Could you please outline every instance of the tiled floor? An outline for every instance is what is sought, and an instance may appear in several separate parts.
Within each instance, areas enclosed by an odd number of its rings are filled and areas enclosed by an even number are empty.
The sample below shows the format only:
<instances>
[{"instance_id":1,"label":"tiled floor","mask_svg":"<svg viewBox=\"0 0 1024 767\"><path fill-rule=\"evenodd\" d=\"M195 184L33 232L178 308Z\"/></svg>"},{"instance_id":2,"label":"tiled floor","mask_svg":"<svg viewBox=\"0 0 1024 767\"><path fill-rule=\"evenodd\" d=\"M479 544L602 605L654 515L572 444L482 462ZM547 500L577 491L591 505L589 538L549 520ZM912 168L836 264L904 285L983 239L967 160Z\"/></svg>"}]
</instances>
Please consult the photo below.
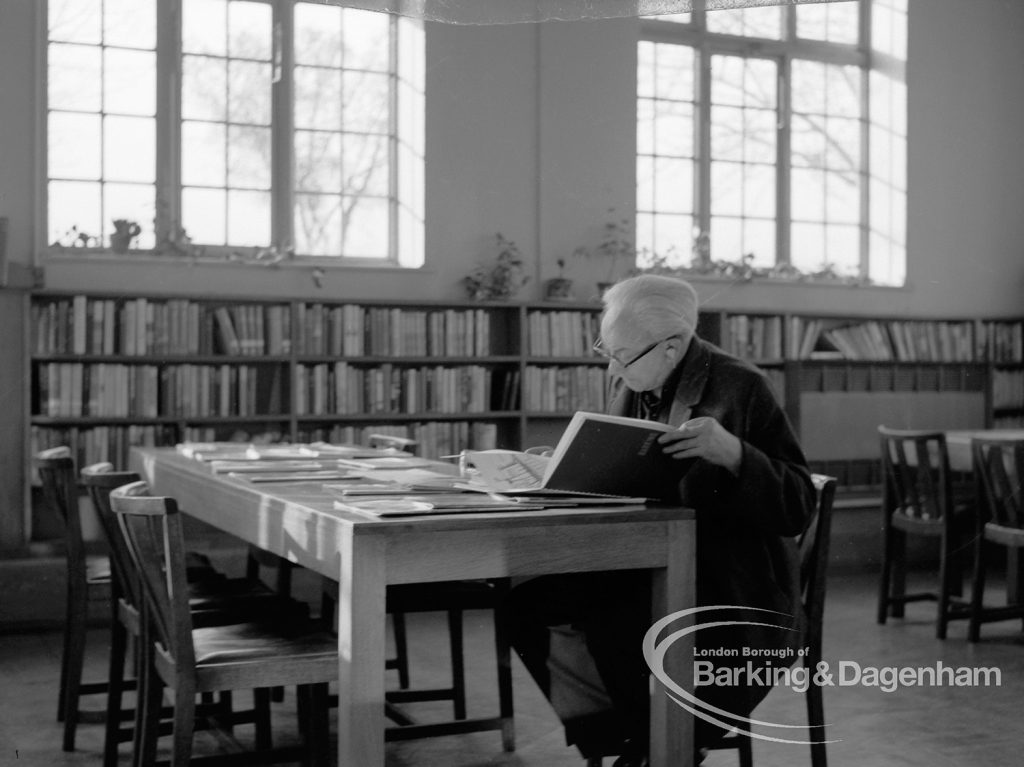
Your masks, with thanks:
<instances>
[{"instance_id":1,"label":"tiled floor","mask_svg":"<svg viewBox=\"0 0 1024 767\"><path fill-rule=\"evenodd\" d=\"M1002 677L1000 687L907 687L889 693L863 684L826 689L826 716L830 726L829 760L831 767L1009 765L1024 763L1024 729L1020 724L1024 710L1024 636L1018 621L984 626L982 643L971 647L965 640L965 624L954 624L945 643L933 638L933 604L910 605L907 618L878 627L874 621L874 576L833 577L827 606L826 659L834 668L842 661L877 667L932 667L940 661L947 666L999 668ZM100 725L82 726L76 752L67 755L60 750L60 727L54 720L61 637L57 634L0 636L0 766L99 765L102 737ZM558 722L519 664L515 666L517 752L504 755L496 732L398 743L388 746L388 767L467 767L479 765L503 765L507 767L582 767L576 750L564 746ZM489 621L484 614L467 616L468 675L476 681L471 690L470 711L493 712L496 708ZM429 682L448 673L442 622L433 616L411 616L413 682ZM803 695L778 687L758 710L758 717L771 722L804 724ZM786 767L809 764L807 747L757 741L754 748L757 767ZM294 737L293 694L279 707L280 743ZM714 752L705 763L709 767L731 767L737 763L734 752ZM101 673L104 632L95 632L97 651L89 664L94 673ZM415 710L425 719L445 713L444 704L420 704ZM217 746L209 735L197 735L197 750L206 753ZM127 748L122 746L121 765L128 764Z\"/></svg>"}]
</instances>

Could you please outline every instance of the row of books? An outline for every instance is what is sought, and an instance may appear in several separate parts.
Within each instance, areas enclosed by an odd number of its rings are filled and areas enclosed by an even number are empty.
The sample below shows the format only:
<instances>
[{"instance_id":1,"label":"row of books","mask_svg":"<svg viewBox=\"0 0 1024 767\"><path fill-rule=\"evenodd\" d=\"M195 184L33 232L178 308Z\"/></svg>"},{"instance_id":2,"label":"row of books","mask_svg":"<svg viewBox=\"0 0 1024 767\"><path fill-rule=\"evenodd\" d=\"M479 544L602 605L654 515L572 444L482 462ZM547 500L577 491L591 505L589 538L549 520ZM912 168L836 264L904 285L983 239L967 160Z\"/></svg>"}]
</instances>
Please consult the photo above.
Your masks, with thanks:
<instances>
[{"instance_id":1,"label":"row of books","mask_svg":"<svg viewBox=\"0 0 1024 767\"><path fill-rule=\"evenodd\" d=\"M173 445L176 438L173 427L132 425L134 426L105 426L85 428L66 428L32 427L30 434L30 443L32 454L51 447L64 446L70 447L77 466L82 467L101 462L111 462L117 469L125 469L128 465L130 447L136 446Z\"/></svg>"},{"instance_id":2,"label":"row of books","mask_svg":"<svg viewBox=\"0 0 1024 767\"><path fill-rule=\"evenodd\" d=\"M834 320L790 317L786 346L786 357L792 359L808 359L837 353L845 359L911 362L1024 362L1024 325L1020 322L926 321L870 321L847 323L835 327ZM769 358L774 355L770 352L762 356L756 353L748 356ZM731 323L740 317L730 317ZM753 328L753 318L747 322Z\"/></svg>"},{"instance_id":3,"label":"row of books","mask_svg":"<svg viewBox=\"0 0 1024 767\"><path fill-rule=\"evenodd\" d=\"M491 410L495 403L494 386L507 373L476 365L456 366L402 367L385 364L371 368L357 367L344 362L302 365L297 368L296 413L300 415L329 413L357 415L367 413L421 413L428 412L451 413L478 413Z\"/></svg>"},{"instance_id":4,"label":"row of books","mask_svg":"<svg viewBox=\"0 0 1024 767\"><path fill-rule=\"evenodd\" d=\"M35 414L47 417L198 417L273 414L282 412L284 399L281 386L282 370L246 365L129 365L110 363L44 363L35 368L37 379L34 391L38 399L33 408Z\"/></svg>"},{"instance_id":5,"label":"row of books","mask_svg":"<svg viewBox=\"0 0 1024 767\"><path fill-rule=\"evenodd\" d=\"M334 306L300 303L298 307L297 324L298 329L297 348L300 354L344 356L486 356L494 353L492 346L490 313L484 309L446 309L428 310L401 308L369 307L353 304Z\"/></svg>"},{"instance_id":6,"label":"row of books","mask_svg":"<svg viewBox=\"0 0 1024 767\"><path fill-rule=\"evenodd\" d=\"M38 366L35 371L37 379L33 390L38 399L33 408L33 413L48 417L106 416L111 417L156 417L158 408L158 389L159 371L156 366L148 365L131 366L112 364L84 365L80 363L46 363Z\"/></svg>"},{"instance_id":7,"label":"row of books","mask_svg":"<svg viewBox=\"0 0 1024 767\"><path fill-rule=\"evenodd\" d=\"M782 334L782 318L778 316L761 316L733 315L728 318L725 331L722 335L720 346L726 351L740 357L750 359L781 359L783 355Z\"/></svg>"},{"instance_id":8,"label":"row of books","mask_svg":"<svg viewBox=\"0 0 1024 767\"><path fill-rule=\"evenodd\" d=\"M1015 363L1024 362L1024 323L1018 322L984 322L980 324L977 346L979 359L997 362L1006 362Z\"/></svg>"},{"instance_id":9,"label":"row of books","mask_svg":"<svg viewBox=\"0 0 1024 767\"><path fill-rule=\"evenodd\" d=\"M287 355L291 349L290 307L286 304L250 304L208 305L182 299L155 301L144 298L122 299L97 299L78 295L32 303L31 349L38 355L73 354L145 356L150 355Z\"/></svg>"},{"instance_id":10,"label":"row of books","mask_svg":"<svg viewBox=\"0 0 1024 767\"><path fill-rule=\"evenodd\" d=\"M993 407L1005 409L1014 408L1024 408L1024 370L997 370L993 371L992 385Z\"/></svg>"},{"instance_id":11,"label":"row of books","mask_svg":"<svg viewBox=\"0 0 1024 767\"><path fill-rule=\"evenodd\" d=\"M279 369L245 365L179 365L162 368L159 393L159 415L175 417L206 417L276 415L283 413L286 396L282 384L284 373Z\"/></svg>"},{"instance_id":12,"label":"row of books","mask_svg":"<svg viewBox=\"0 0 1024 767\"><path fill-rule=\"evenodd\" d=\"M969 362L973 360L972 334L973 322L894 321L890 322L868 321L826 330L821 333L841 354L844 359L910 362Z\"/></svg>"},{"instance_id":13,"label":"row of books","mask_svg":"<svg viewBox=\"0 0 1024 767\"><path fill-rule=\"evenodd\" d=\"M360 426L337 424L330 427L301 429L298 437L301 442L314 442L321 441L339 444L368 444L372 435L386 435L412 439L417 443L416 454L423 457L435 459L456 454L465 449L487 450L497 448L498 432L496 423L475 421L427 421L404 424L383 424Z\"/></svg>"},{"instance_id":14,"label":"row of books","mask_svg":"<svg viewBox=\"0 0 1024 767\"><path fill-rule=\"evenodd\" d=\"M570 412L581 410L602 412L605 408L608 381L604 368L579 366L565 367L543 366L528 366L525 372L524 409L535 412Z\"/></svg>"},{"instance_id":15,"label":"row of books","mask_svg":"<svg viewBox=\"0 0 1024 767\"><path fill-rule=\"evenodd\" d=\"M594 312L584 311L531 311L527 313L527 354L531 356L574 357L596 356L591 348L599 335L600 328L599 315Z\"/></svg>"},{"instance_id":16,"label":"row of books","mask_svg":"<svg viewBox=\"0 0 1024 767\"><path fill-rule=\"evenodd\" d=\"M1024 415L998 415L993 419L992 428L999 429L1019 429L1024 428Z\"/></svg>"}]
</instances>

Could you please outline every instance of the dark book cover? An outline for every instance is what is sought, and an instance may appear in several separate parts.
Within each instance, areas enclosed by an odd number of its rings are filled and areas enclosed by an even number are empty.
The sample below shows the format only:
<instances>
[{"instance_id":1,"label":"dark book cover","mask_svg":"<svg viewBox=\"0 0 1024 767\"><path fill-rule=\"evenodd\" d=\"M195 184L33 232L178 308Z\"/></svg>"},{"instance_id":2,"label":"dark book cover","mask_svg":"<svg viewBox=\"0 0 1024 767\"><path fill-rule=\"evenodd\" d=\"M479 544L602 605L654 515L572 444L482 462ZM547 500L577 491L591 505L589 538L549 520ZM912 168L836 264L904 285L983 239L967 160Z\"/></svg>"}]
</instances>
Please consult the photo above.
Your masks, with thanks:
<instances>
[{"instance_id":1,"label":"dark book cover","mask_svg":"<svg viewBox=\"0 0 1024 767\"><path fill-rule=\"evenodd\" d=\"M694 459L679 460L665 454L657 440L660 435L675 428L665 424L637 419L577 412L558 445L543 487L551 490L651 498L670 502L679 501L678 484L692 464Z\"/></svg>"}]
</instances>

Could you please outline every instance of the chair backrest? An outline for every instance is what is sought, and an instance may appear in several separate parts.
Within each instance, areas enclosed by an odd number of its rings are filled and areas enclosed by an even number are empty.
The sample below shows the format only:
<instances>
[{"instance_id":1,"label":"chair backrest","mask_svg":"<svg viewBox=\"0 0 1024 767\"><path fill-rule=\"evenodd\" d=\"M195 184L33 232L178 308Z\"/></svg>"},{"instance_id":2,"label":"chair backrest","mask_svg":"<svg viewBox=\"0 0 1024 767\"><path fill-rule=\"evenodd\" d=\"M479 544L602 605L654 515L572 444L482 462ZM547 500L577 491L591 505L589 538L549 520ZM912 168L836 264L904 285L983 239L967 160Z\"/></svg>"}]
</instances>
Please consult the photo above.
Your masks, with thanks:
<instances>
[{"instance_id":1,"label":"chair backrest","mask_svg":"<svg viewBox=\"0 0 1024 767\"><path fill-rule=\"evenodd\" d=\"M68 447L59 446L36 453L35 460L41 482L44 498L47 505L57 513L65 525L65 543L70 578L86 579L86 553L79 510L74 460Z\"/></svg>"},{"instance_id":2,"label":"chair backrest","mask_svg":"<svg viewBox=\"0 0 1024 767\"><path fill-rule=\"evenodd\" d=\"M995 524L1009 528L1024 529L1024 491L1021 484L1024 479L1024 440L973 439L972 446L974 471L980 482L990 519Z\"/></svg>"},{"instance_id":3,"label":"chair backrest","mask_svg":"<svg viewBox=\"0 0 1024 767\"><path fill-rule=\"evenodd\" d=\"M112 464L105 462L87 466L81 470L81 482L85 487L96 511L110 554L111 570L118 595L124 597L133 608L141 607L142 598L135 572L135 568L125 541L110 503L110 494L117 487L139 481L139 476L136 472L114 471Z\"/></svg>"},{"instance_id":4,"label":"chair backrest","mask_svg":"<svg viewBox=\"0 0 1024 767\"><path fill-rule=\"evenodd\" d=\"M800 558L800 578L804 607L808 622L808 643L820 648L826 586L826 576L829 553L833 502L837 482L836 478L815 473L812 477L816 491L817 501L813 517L799 540Z\"/></svg>"},{"instance_id":5,"label":"chair backrest","mask_svg":"<svg viewBox=\"0 0 1024 767\"><path fill-rule=\"evenodd\" d=\"M938 520L949 519L952 503L952 482L945 433L940 431L900 430L879 426L883 474L893 494L892 499L896 507L909 516L927 520Z\"/></svg>"},{"instance_id":6,"label":"chair backrest","mask_svg":"<svg viewBox=\"0 0 1024 767\"><path fill-rule=\"evenodd\" d=\"M116 515L132 561L139 576L149 618L157 633L156 637L170 656L171 660L181 668L192 668L196 664L192 638L192 619L189 607L189 593L186 574L184 534L179 510L174 498L149 496L147 482L140 481L116 488L110 494L111 507Z\"/></svg>"}]
</instances>

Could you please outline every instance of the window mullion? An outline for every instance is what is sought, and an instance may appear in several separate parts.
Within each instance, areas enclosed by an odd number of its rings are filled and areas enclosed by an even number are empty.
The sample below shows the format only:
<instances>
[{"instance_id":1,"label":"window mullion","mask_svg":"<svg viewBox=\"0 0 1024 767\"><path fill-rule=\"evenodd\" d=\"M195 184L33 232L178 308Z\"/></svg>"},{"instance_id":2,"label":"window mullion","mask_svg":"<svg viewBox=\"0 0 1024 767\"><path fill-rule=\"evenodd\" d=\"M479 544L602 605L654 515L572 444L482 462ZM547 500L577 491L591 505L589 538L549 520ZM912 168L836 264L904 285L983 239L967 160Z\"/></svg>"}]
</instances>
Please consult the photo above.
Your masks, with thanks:
<instances>
[{"instance_id":1,"label":"window mullion","mask_svg":"<svg viewBox=\"0 0 1024 767\"><path fill-rule=\"evenodd\" d=\"M157 24L156 143L156 207L155 234L157 243L174 241L181 226L180 190L181 186L180 150L181 130L181 0L157 0Z\"/></svg>"},{"instance_id":2,"label":"window mullion","mask_svg":"<svg viewBox=\"0 0 1024 767\"><path fill-rule=\"evenodd\" d=\"M874 67L871 39L872 1L860 2L859 31L859 48L868 65L862 72L861 105L860 166L861 186L859 198L861 207L859 244L860 276L865 277L870 276L870 235L872 227L871 214L871 190L870 156L871 146L870 135L873 118L870 107L871 101L871 79L868 74Z\"/></svg>"},{"instance_id":3,"label":"window mullion","mask_svg":"<svg viewBox=\"0 0 1024 767\"><path fill-rule=\"evenodd\" d=\"M696 151L697 165L694 182L695 186L696 226L700 235L710 238L711 208L711 57L709 47L705 41L698 49L697 108L698 117L697 122ZM707 248L699 248L699 253L702 258L708 253ZM697 232L693 237L696 241Z\"/></svg>"},{"instance_id":4,"label":"window mullion","mask_svg":"<svg viewBox=\"0 0 1024 767\"><path fill-rule=\"evenodd\" d=\"M271 238L274 246L282 250L294 247L294 161L293 75L294 71L294 3L290 0L278 0L273 4L274 64L274 76L272 100L272 174L271 178L272 210Z\"/></svg>"},{"instance_id":5,"label":"window mullion","mask_svg":"<svg viewBox=\"0 0 1024 767\"><path fill-rule=\"evenodd\" d=\"M778 93L777 116L778 116L776 174L776 264L787 264L791 262L791 180L790 175L791 153L792 99L791 84L792 58L786 55L778 63Z\"/></svg>"},{"instance_id":6,"label":"window mullion","mask_svg":"<svg viewBox=\"0 0 1024 767\"><path fill-rule=\"evenodd\" d=\"M398 227L399 211L398 199L399 177L398 127L399 99L398 75L399 71L398 22L397 17L391 17L389 39L389 81L388 162L389 177L388 182L388 224L389 228L388 245L388 262L398 263L399 249L398 245L399 235Z\"/></svg>"}]
</instances>

